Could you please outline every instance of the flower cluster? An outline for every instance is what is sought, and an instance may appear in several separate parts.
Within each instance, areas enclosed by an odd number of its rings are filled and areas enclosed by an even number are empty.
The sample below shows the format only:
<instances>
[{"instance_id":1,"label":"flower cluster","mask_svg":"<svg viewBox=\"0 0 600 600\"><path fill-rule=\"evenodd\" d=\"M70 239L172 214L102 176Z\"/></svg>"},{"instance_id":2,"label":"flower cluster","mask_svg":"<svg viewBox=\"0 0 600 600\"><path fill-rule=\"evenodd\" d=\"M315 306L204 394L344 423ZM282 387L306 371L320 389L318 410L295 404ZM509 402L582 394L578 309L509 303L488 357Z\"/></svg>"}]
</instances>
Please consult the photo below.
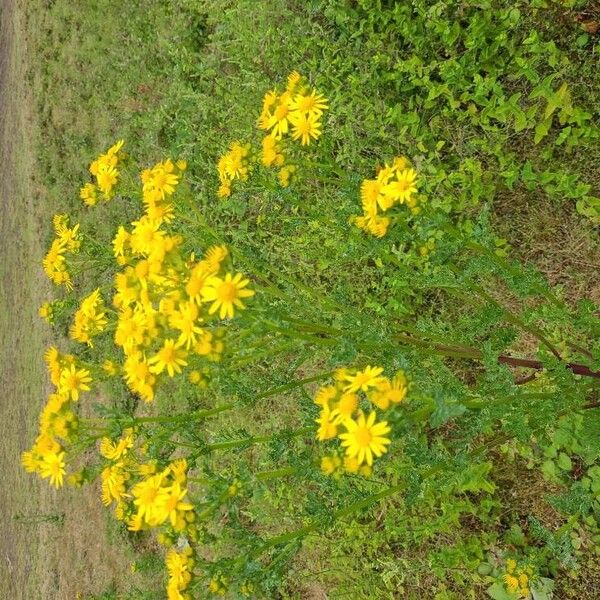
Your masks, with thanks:
<instances>
[{"instance_id":1,"label":"flower cluster","mask_svg":"<svg viewBox=\"0 0 600 600\"><path fill-rule=\"evenodd\" d=\"M377 421L376 409L384 411L393 405L401 403L405 399L407 391L407 382L403 373L399 372L391 379L382 375L384 368L368 366L362 370L341 369L336 372L333 384L320 387L315 396L314 401L321 409L318 424L317 438L320 442L338 437L345 452L344 461L336 454L322 458L321 468L327 474L333 474L343 467L344 471L351 473L360 472L364 474L370 472L374 457L381 457L387 450L390 440L387 436L391 430L386 421ZM368 416L364 409L368 410Z\"/></svg>"},{"instance_id":2,"label":"flower cluster","mask_svg":"<svg viewBox=\"0 0 600 600\"><path fill-rule=\"evenodd\" d=\"M174 218L172 198L187 166L184 161L173 162L168 159L141 173L142 197L145 213L137 220L132 222L129 230L121 224L113 240L113 255L122 270L115 275L115 291L112 301L117 317L114 327L114 342L124 353L122 372L128 387L146 401L153 401L158 378L174 377L189 365L196 374L199 359L218 360L223 350L220 331L209 325L217 319L233 318L236 309L244 309L243 299L251 297L255 293L247 288L249 281L240 274L224 271L224 264L229 254L225 246L212 246L199 261L194 255L184 256L181 249L183 238L168 229ZM90 344L91 338L106 327L106 319L98 290L83 301L81 308L77 311L71 333L72 339Z\"/></svg>"},{"instance_id":3,"label":"flower cluster","mask_svg":"<svg viewBox=\"0 0 600 600\"><path fill-rule=\"evenodd\" d=\"M148 219L157 222L164 222L168 223L172 221L174 217L174 207L171 199L187 167L187 161L181 160L174 163L169 159L158 163L151 168L143 171L140 176L143 184L143 193L142 197Z\"/></svg>"},{"instance_id":4,"label":"flower cluster","mask_svg":"<svg viewBox=\"0 0 600 600\"><path fill-rule=\"evenodd\" d=\"M106 314L103 299L101 298L99 289L96 290L83 299L79 308L74 315L74 319L69 332L72 339L92 346L92 338L103 331L107 324Z\"/></svg>"},{"instance_id":5,"label":"flower cluster","mask_svg":"<svg viewBox=\"0 0 600 600\"><path fill-rule=\"evenodd\" d=\"M168 235L161 227L161 223L145 217L136 222L130 234L122 226L114 242L116 256L125 258L127 265L124 270L116 275L113 302L118 314L114 339L117 346L121 347L125 356L123 367L124 377L129 387L147 401L152 401L157 378L164 376L173 377L189 365L194 369L199 359L218 360L223 350L223 343L218 332L207 327L217 314L222 319L234 317L235 309L244 309L242 300L255 294L247 288L249 281L239 273L224 272L223 263L229 254L225 246L212 246L199 261L192 255L186 261L180 252L181 237Z\"/></svg>"},{"instance_id":6,"label":"flower cluster","mask_svg":"<svg viewBox=\"0 0 600 600\"><path fill-rule=\"evenodd\" d=\"M73 409L75 404L79 399L80 392L89 391L92 379L88 370L77 367L75 358L71 355L61 355L55 347L50 347L44 355L51 381L56 389L49 395L45 406L40 415L39 422L39 433L31 449L22 454L22 464L27 471L37 473L43 478L48 478L51 484L57 488L63 486L65 471L65 455L69 444L76 439L78 430L78 418Z\"/></svg>"},{"instance_id":7,"label":"flower cluster","mask_svg":"<svg viewBox=\"0 0 600 600\"><path fill-rule=\"evenodd\" d=\"M95 183L86 183L80 190L80 197L85 204L89 206L94 206L98 200L98 192L102 192L104 200L108 201L114 196L114 188L118 182L119 172L117 168L119 161L126 157L122 149L124 141L120 140L105 152L101 155L90 164L89 170L91 174L95 179Z\"/></svg>"},{"instance_id":8,"label":"flower cluster","mask_svg":"<svg viewBox=\"0 0 600 600\"><path fill-rule=\"evenodd\" d=\"M258 121L259 128L266 131L276 140L280 140L291 131L292 140L299 140L303 146L310 144L311 140L317 140L321 134L321 117L328 108L327 100L317 90L310 87L299 73L295 71L288 76L286 89L281 94L274 90L269 91L264 95L262 111Z\"/></svg>"},{"instance_id":9,"label":"flower cluster","mask_svg":"<svg viewBox=\"0 0 600 600\"><path fill-rule=\"evenodd\" d=\"M79 230L79 223L69 228L69 218L65 215L55 215L53 218L53 224L56 237L53 241L49 250L43 260L43 267L46 274L51 281L57 285L64 285L68 290L72 289L72 280L68 269L67 256L78 252L80 248L81 242Z\"/></svg>"},{"instance_id":10,"label":"flower cluster","mask_svg":"<svg viewBox=\"0 0 600 600\"><path fill-rule=\"evenodd\" d=\"M364 216L355 217L354 221L356 225L365 231L377 237L382 237L387 233L391 220L389 216L383 216L387 211L398 204L406 204L415 215L419 210L416 194L418 183L416 171L410 167L406 157L396 157L390 166L386 164L378 173L376 179L367 179L362 182L361 189L361 198Z\"/></svg>"},{"instance_id":11,"label":"flower cluster","mask_svg":"<svg viewBox=\"0 0 600 600\"><path fill-rule=\"evenodd\" d=\"M519 598L526 599L530 598L530 587L533 574L533 570L530 566L522 568L523 567L518 567L517 563L514 559L510 558L506 560L506 572L503 576L503 580L505 584L507 591Z\"/></svg>"},{"instance_id":12,"label":"flower cluster","mask_svg":"<svg viewBox=\"0 0 600 600\"><path fill-rule=\"evenodd\" d=\"M100 454L105 460L101 474L101 494L103 505L114 508L114 514L117 519L126 523L130 531L156 530L158 541L165 546L172 546L184 536L186 540L194 542L198 540L198 532L194 507L187 499L188 462L184 459L175 459L160 470L156 461L145 459L145 448L143 444L136 448L136 438L133 429L128 428L117 441L106 437L100 441ZM191 582L194 563L194 552L188 544L181 552L171 548L166 555L166 565L169 576L167 587L168 598L184 599L186 590Z\"/></svg>"},{"instance_id":13,"label":"flower cluster","mask_svg":"<svg viewBox=\"0 0 600 600\"><path fill-rule=\"evenodd\" d=\"M45 302L39 307L38 311L38 315L46 321L47 323L52 324L54 320L54 307L53 303L49 302Z\"/></svg>"},{"instance_id":14,"label":"flower cluster","mask_svg":"<svg viewBox=\"0 0 600 600\"><path fill-rule=\"evenodd\" d=\"M242 144L238 141L234 141L229 147L229 151L220 157L217 165L220 182L220 186L218 192L218 197L223 198L230 196L231 192L231 186L234 180L247 181L249 174L250 167L249 157L251 146L248 144Z\"/></svg>"},{"instance_id":15,"label":"flower cluster","mask_svg":"<svg viewBox=\"0 0 600 600\"><path fill-rule=\"evenodd\" d=\"M262 109L258 121L258 128L268 133L262 139L260 153L255 156L250 145L236 141L231 144L228 151L220 157L217 166L220 182L218 193L219 198L230 197L232 184L235 180L246 181L253 167L253 163L258 162L258 155L263 166L269 168L278 168L278 181L283 188L288 186L292 176L297 170L296 164L286 163L290 149L286 145L286 138L290 137L294 141L299 141L302 146L307 146L321 137L322 117L328 106L328 100L315 89L310 87L303 77L295 71L288 76L286 88L281 93L276 90L269 90L264 96Z\"/></svg>"},{"instance_id":16,"label":"flower cluster","mask_svg":"<svg viewBox=\"0 0 600 600\"><path fill-rule=\"evenodd\" d=\"M192 572L195 562L193 549L188 545L180 551L171 548L166 554L165 563L169 575L166 592L168 600L187 600L192 597L186 592L192 580L193 576Z\"/></svg>"}]
</instances>

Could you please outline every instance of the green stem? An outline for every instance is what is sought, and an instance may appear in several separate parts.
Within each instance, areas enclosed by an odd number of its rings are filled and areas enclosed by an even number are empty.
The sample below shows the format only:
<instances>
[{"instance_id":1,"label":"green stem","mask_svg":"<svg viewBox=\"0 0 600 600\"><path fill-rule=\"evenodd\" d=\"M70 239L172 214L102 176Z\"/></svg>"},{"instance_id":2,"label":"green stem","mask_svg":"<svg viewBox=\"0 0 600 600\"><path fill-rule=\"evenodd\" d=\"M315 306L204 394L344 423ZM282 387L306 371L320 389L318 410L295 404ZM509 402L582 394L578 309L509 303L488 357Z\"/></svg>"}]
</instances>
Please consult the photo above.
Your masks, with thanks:
<instances>
[{"instance_id":1,"label":"green stem","mask_svg":"<svg viewBox=\"0 0 600 600\"><path fill-rule=\"evenodd\" d=\"M535 337L549 349L550 351L558 360L562 361L562 357L558 351L545 336L541 330L535 326L529 325L508 309L495 300L495 299L482 288L474 283L469 283L470 287L478 294L490 303L501 310L506 320L518 326Z\"/></svg>"},{"instance_id":2,"label":"green stem","mask_svg":"<svg viewBox=\"0 0 600 600\"><path fill-rule=\"evenodd\" d=\"M266 443L279 438L292 439L304 435L313 431L315 427L309 426L311 427L304 427L285 434L277 434L265 436L254 436L235 440L231 440L209 444L206 446L210 451L236 448L250 445Z\"/></svg>"},{"instance_id":3,"label":"green stem","mask_svg":"<svg viewBox=\"0 0 600 600\"><path fill-rule=\"evenodd\" d=\"M170 416L142 417L128 417L123 419L133 424L150 423L174 423L191 420L199 420L231 410L237 406L234 402L209 409L196 411Z\"/></svg>"},{"instance_id":4,"label":"green stem","mask_svg":"<svg viewBox=\"0 0 600 600\"><path fill-rule=\"evenodd\" d=\"M255 476L258 481L268 481L274 479L280 478L295 474L299 471L299 467L286 467L275 470L258 472Z\"/></svg>"}]
</instances>

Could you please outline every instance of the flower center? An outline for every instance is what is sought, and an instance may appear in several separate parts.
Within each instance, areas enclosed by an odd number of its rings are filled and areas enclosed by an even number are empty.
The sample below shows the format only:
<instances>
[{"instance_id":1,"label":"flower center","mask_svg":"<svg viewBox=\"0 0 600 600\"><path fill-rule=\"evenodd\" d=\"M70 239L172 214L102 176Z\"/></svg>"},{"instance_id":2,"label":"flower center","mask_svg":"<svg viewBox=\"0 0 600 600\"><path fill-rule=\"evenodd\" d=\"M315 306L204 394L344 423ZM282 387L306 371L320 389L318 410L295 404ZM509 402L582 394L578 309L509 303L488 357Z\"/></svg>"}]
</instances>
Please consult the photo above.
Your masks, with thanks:
<instances>
[{"instance_id":1,"label":"flower center","mask_svg":"<svg viewBox=\"0 0 600 600\"><path fill-rule=\"evenodd\" d=\"M286 118L289 110L286 104L280 104L275 111L275 115L276 119L280 121Z\"/></svg>"},{"instance_id":2,"label":"flower center","mask_svg":"<svg viewBox=\"0 0 600 600\"><path fill-rule=\"evenodd\" d=\"M219 293L219 297L222 302L232 302L236 298L237 292L236 287L233 283L229 282L225 282L220 286Z\"/></svg>"},{"instance_id":3,"label":"flower center","mask_svg":"<svg viewBox=\"0 0 600 600\"><path fill-rule=\"evenodd\" d=\"M302 111L310 111L315 105L315 100L312 96L308 96L303 98L299 104L299 109Z\"/></svg>"},{"instance_id":4,"label":"flower center","mask_svg":"<svg viewBox=\"0 0 600 600\"><path fill-rule=\"evenodd\" d=\"M372 439L372 435L368 427L359 427L356 431L355 436L356 434L356 440L359 446L365 448L369 447L371 443Z\"/></svg>"}]
</instances>

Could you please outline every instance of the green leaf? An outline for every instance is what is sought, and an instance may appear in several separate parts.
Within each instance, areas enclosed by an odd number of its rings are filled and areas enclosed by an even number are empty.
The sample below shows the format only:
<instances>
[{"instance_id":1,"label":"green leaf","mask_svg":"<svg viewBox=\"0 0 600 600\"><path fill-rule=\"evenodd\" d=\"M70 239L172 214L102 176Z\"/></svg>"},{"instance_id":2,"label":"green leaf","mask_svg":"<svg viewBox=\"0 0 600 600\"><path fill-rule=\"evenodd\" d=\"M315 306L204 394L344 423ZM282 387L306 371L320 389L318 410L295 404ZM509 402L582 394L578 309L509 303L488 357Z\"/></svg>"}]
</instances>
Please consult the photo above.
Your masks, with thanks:
<instances>
[{"instance_id":1,"label":"green leaf","mask_svg":"<svg viewBox=\"0 0 600 600\"><path fill-rule=\"evenodd\" d=\"M514 128L516 132L520 132L527 127L527 118L526 113L519 109L519 110L515 112Z\"/></svg>"},{"instance_id":2,"label":"green leaf","mask_svg":"<svg viewBox=\"0 0 600 600\"><path fill-rule=\"evenodd\" d=\"M532 596L534 600L552 600L553 597L554 581L548 578L540 577L531 587Z\"/></svg>"},{"instance_id":3,"label":"green leaf","mask_svg":"<svg viewBox=\"0 0 600 600\"><path fill-rule=\"evenodd\" d=\"M544 475L549 479L555 479L557 475L556 467L555 463L551 460L546 460L542 465L541 470Z\"/></svg>"},{"instance_id":4,"label":"green leaf","mask_svg":"<svg viewBox=\"0 0 600 600\"><path fill-rule=\"evenodd\" d=\"M512 594L507 591L502 583L496 582L489 588L487 590L488 595L494 600L515 600L516 596Z\"/></svg>"},{"instance_id":5,"label":"green leaf","mask_svg":"<svg viewBox=\"0 0 600 600\"><path fill-rule=\"evenodd\" d=\"M535 133L534 142L536 145L547 135L552 124L552 116L545 119L538 124L535 129Z\"/></svg>"},{"instance_id":6,"label":"green leaf","mask_svg":"<svg viewBox=\"0 0 600 600\"><path fill-rule=\"evenodd\" d=\"M570 458L566 453L562 452L560 452L558 456L558 458L557 463L559 468L566 471L571 471L572 467L572 462Z\"/></svg>"},{"instance_id":7,"label":"green leaf","mask_svg":"<svg viewBox=\"0 0 600 600\"><path fill-rule=\"evenodd\" d=\"M435 397L436 408L430 418L430 423L432 427L438 427L453 418L459 416L465 412L466 407L452 399L447 399L439 395Z\"/></svg>"}]
</instances>

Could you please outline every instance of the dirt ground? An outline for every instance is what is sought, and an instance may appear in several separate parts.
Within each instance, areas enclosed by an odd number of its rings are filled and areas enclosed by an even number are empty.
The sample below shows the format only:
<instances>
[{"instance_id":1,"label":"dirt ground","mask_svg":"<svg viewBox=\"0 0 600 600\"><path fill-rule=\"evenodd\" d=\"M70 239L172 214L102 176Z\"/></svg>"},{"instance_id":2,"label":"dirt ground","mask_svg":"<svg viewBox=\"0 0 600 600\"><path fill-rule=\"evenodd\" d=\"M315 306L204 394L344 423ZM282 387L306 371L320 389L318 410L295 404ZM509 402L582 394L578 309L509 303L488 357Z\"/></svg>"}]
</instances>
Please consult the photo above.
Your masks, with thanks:
<instances>
[{"instance_id":1,"label":"dirt ground","mask_svg":"<svg viewBox=\"0 0 600 600\"><path fill-rule=\"evenodd\" d=\"M41 266L52 210L44 193L43 178L36 170L36 149L39 137L33 106L33 92L28 83L27 37L23 11L26 0L0 0L0 354L0 421L2 430L0 437L0 600L73 600L104 592L114 584L121 590L124 579L137 580L130 572L132 554L126 543L108 525L109 521L96 489L62 489L57 492L20 468L20 453L32 444L35 435L37 416L49 389L42 359L43 350L52 342L52 332L37 315L37 308L52 295Z\"/></svg>"}]
</instances>

